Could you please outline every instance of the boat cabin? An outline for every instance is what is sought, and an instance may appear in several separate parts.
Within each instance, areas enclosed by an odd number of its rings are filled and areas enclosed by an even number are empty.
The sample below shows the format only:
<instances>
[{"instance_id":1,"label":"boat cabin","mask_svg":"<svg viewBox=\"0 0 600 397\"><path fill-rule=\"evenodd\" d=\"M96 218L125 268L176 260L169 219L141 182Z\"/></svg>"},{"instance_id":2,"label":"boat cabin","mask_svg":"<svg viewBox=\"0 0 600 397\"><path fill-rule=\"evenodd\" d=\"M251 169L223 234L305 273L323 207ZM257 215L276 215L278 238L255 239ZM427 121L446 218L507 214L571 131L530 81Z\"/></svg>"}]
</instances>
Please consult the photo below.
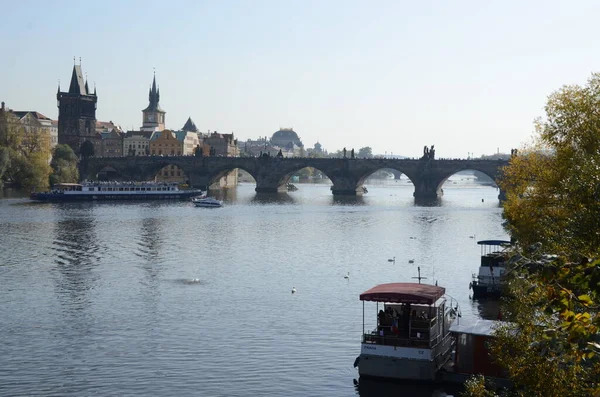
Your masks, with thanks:
<instances>
[{"instance_id":1,"label":"boat cabin","mask_svg":"<svg viewBox=\"0 0 600 397\"><path fill-rule=\"evenodd\" d=\"M390 283L379 285L361 294L359 299L363 301L363 343L399 347L410 347L431 349L441 341L448 333L452 319L451 312L453 311L451 305L444 296L445 288L431 285L411 283ZM376 308L377 328L369 332L365 332L364 305L365 301L377 302Z\"/></svg>"},{"instance_id":2,"label":"boat cabin","mask_svg":"<svg viewBox=\"0 0 600 397\"><path fill-rule=\"evenodd\" d=\"M455 341L455 348L454 359L447 363L446 370L442 374L446 380L457 381L465 380L473 375L480 374L491 379L499 386L506 387L510 387L510 383L506 378L506 372L494 362L490 354L489 343L494 337L493 333L495 329L501 322L492 320L477 319L472 321L459 324L454 324L450 327L450 331Z\"/></svg>"},{"instance_id":3,"label":"boat cabin","mask_svg":"<svg viewBox=\"0 0 600 397\"><path fill-rule=\"evenodd\" d=\"M510 241L502 240L481 240L476 243L481 246L481 262L480 266L485 267L504 267L505 258L504 251L504 247L511 245Z\"/></svg>"},{"instance_id":4,"label":"boat cabin","mask_svg":"<svg viewBox=\"0 0 600 397\"><path fill-rule=\"evenodd\" d=\"M75 191L82 191L83 189L83 185L75 183L59 183L52 186L52 190L56 192Z\"/></svg>"}]
</instances>

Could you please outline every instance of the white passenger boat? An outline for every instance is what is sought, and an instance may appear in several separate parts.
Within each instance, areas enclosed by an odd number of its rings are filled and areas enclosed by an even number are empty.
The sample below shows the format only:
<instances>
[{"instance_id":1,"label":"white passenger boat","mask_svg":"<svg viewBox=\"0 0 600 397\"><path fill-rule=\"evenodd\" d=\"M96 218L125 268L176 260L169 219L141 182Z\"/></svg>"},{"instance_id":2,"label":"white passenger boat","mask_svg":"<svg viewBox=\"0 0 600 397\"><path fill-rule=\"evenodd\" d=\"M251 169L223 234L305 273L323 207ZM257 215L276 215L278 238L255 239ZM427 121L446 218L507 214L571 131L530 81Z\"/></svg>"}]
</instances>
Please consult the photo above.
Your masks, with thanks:
<instances>
[{"instance_id":1,"label":"white passenger boat","mask_svg":"<svg viewBox=\"0 0 600 397\"><path fill-rule=\"evenodd\" d=\"M194 189L181 190L177 183L147 182L98 182L68 183L61 183L54 185L50 191L44 192L32 192L29 199L39 201L73 201L96 200L134 200L175 199L188 198L202 193L202 190Z\"/></svg>"},{"instance_id":2,"label":"white passenger boat","mask_svg":"<svg viewBox=\"0 0 600 397\"><path fill-rule=\"evenodd\" d=\"M450 326L459 315L457 305L453 299L445 296L445 289L437 286L413 283L389 283L376 286L361 294L359 299L363 301L363 332L360 355L355 361L360 377L376 377L400 380L421 381L435 380L437 372L451 357L453 342L450 332ZM375 318L377 318L376 328L365 333L365 301L376 302Z\"/></svg>"},{"instance_id":3,"label":"white passenger boat","mask_svg":"<svg viewBox=\"0 0 600 397\"><path fill-rule=\"evenodd\" d=\"M198 197L192 198L192 201L196 207L213 208L218 208L223 206L223 202L220 200L211 197L202 196Z\"/></svg>"},{"instance_id":4,"label":"white passenger boat","mask_svg":"<svg viewBox=\"0 0 600 397\"><path fill-rule=\"evenodd\" d=\"M497 298L501 296L505 280L505 256L503 251L505 246L510 245L510 241L500 240L483 240L476 243L481 246L481 257L480 266L477 274L473 274L469 288L473 290L473 299L486 298Z\"/></svg>"}]
</instances>

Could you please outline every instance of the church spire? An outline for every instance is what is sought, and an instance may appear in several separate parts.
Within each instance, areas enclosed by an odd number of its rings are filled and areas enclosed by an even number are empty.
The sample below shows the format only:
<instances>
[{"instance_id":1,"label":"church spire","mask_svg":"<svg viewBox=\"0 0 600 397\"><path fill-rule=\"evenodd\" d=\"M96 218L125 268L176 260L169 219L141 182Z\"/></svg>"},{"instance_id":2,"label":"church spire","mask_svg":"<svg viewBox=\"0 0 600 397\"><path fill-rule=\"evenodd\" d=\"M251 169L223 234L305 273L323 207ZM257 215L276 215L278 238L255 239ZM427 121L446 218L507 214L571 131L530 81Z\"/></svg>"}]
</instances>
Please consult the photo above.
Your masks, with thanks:
<instances>
[{"instance_id":1,"label":"church spire","mask_svg":"<svg viewBox=\"0 0 600 397\"><path fill-rule=\"evenodd\" d=\"M154 72L153 81L151 87L149 91L149 104L147 108L143 111L162 111L162 110L159 105L160 95L158 88L157 90L156 77Z\"/></svg>"},{"instance_id":2,"label":"church spire","mask_svg":"<svg viewBox=\"0 0 600 397\"><path fill-rule=\"evenodd\" d=\"M152 86L152 94L155 95L156 93L156 81L155 72L154 74Z\"/></svg>"}]
</instances>

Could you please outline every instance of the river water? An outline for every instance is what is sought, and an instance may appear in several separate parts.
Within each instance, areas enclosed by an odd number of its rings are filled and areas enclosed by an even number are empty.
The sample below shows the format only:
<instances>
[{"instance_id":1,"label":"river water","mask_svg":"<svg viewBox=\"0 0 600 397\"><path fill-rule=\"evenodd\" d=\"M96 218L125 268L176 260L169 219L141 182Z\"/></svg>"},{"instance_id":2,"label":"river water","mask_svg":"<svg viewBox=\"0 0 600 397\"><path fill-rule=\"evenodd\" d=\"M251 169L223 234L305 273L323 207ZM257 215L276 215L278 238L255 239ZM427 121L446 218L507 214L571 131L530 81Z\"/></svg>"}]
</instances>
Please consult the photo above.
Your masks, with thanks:
<instances>
[{"instance_id":1,"label":"river water","mask_svg":"<svg viewBox=\"0 0 600 397\"><path fill-rule=\"evenodd\" d=\"M363 310L358 295L378 283L413 281L419 266L426 282L436 282L460 302L463 319L497 315L495 309L470 300L468 284L479 263L478 239L506 238L496 188L446 183L444 196L436 206L415 206L410 183L393 182L369 187L369 193L359 198L334 199L327 186L299 184L296 192L274 196L257 196L252 185L242 185L224 195L225 207L218 209L195 208L190 202L35 203L14 196L0 200L0 396L250 396L340 396L431 395L432 388L423 385L414 389L384 382L353 382L359 377L353 363L359 353ZM375 326L376 309L367 303L367 327Z\"/></svg>"}]
</instances>

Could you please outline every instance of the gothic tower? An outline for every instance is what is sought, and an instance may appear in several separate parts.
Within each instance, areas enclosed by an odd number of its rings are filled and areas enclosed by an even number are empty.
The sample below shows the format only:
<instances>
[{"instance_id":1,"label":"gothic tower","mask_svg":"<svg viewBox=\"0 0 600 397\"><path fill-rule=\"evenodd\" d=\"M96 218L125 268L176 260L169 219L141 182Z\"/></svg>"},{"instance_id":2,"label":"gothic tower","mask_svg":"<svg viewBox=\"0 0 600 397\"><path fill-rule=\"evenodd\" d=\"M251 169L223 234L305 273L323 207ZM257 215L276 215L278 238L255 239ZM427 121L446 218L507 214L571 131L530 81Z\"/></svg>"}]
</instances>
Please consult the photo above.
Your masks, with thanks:
<instances>
[{"instance_id":1,"label":"gothic tower","mask_svg":"<svg viewBox=\"0 0 600 397\"><path fill-rule=\"evenodd\" d=\"M160 92L156 85L156 79L154 75L152 86L149 92L149 104L147 108L143 110L143 124L141 128L142 131L161 131L165 129L165 112L159 107Z\"/></svg>"},{"instance_id":2,"label":"gothic tower","mask_svg":"<svg viewBox=\"0 0 600 397\"><path fill-rule=\"evenodd\" d=\"M93 94L89 89L87 81L84 81L81 65L73 65L72 76L68 92L61 92L59 84L57 95L57 105L59 109L58 124L58 144L68 144L78 156L80 153L81 145L87 140L91 141L97 149L98 145L96 131L96 119L97 97L95 87Z\"/></svg>"}]
</instances>

